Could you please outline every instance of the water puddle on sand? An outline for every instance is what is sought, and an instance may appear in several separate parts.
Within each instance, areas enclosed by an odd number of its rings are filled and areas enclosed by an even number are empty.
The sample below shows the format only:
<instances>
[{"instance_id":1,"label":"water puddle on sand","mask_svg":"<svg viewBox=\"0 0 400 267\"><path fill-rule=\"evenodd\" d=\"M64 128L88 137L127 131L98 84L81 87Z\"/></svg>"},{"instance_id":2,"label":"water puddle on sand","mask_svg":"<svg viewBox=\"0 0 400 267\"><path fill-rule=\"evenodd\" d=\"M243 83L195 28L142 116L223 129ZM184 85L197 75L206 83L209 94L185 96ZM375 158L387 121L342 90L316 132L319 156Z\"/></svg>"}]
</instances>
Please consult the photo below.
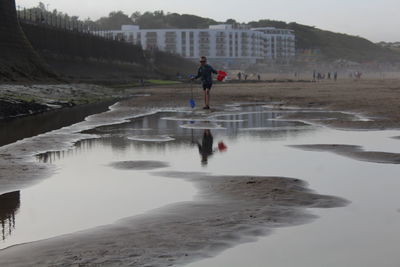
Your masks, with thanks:
<instances>
[{"instance_id":1,"label":"water puddle on sand","mask_svg":"<svg viewBox=\"0 0 400 267\"><path fill-rule=\"evenodd\" d=\"M8 221L3 232L3 242L0 242L0 249L16 244L38 240L112 223L119 219L141 213L171 203L179 201L191 200L195 192L194 188L190 183L150 176L148 170L162 169L168 170L168 164L157 164L145 161L139 162L138 166L125 169L118 166L113 166L110 162L115 161L120 162L133 160L148 159L146 153L138 153L134 151L123 151L109 147L95 140L82 142L77 148L67 153L57 153L41 156L40 160L55 164L58 169L57 173L50 178L32 187L13 194L12 199L14 203L8 210L0 211Z\"/></svg>"},{"instance_id":2,"label":"water puddle on sand","mask_svg":"<svg viewBox=\"0 0 400 267\"><path fill-rule=\"evenodd\" d=\"M100 137L79 142L74 149L62 152L47 153L38 156L38 161L57 166L57 173L50 178L30 188L0 196L0 216L3 239L0 248L74 232L114 222L119 219L135 215L171 203L192 200L196 190L190 182L153 175L155 171L203 172L218 175L270 176L289 177L305 180L316 193L342 197L352 202L347 207L332 209L311 209L319 218L307 224L280 229L256 242L243 244L227 250L213 258L196 262L189 266L395 266L400 262L396 248L400 245L400 194L400 165L388 163L376 163L376 157L384 157L388 155L356 157L351 153L335 153L331 150L306 150L299 145L334 144L360 146L363 151L387 152L394 154L400 151L400 141L390 137L400 135L399 131L341 131L318 126L313 124L292 120L278 120L286 112L258 106L239 107L231 110L211 113L163 113L137 118L127 123L101 127L88 132Z\"/></svg>"}]
</instances>

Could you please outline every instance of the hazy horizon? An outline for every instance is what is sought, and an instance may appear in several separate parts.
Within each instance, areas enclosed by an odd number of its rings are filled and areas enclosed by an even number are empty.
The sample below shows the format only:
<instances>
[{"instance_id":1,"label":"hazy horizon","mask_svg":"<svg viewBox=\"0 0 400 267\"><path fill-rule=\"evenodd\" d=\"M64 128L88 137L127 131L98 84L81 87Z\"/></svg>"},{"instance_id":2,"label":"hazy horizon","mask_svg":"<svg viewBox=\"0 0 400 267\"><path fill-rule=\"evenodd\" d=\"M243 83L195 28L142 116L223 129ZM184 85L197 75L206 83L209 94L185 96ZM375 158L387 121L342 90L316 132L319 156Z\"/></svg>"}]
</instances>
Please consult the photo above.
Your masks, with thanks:
<instances>
[{"instance_id":1,"label":"hazy horizon","mask_svg":"<svg viewBox=\"0 0 400 267\"><path fill-rule=\"evenodd\" d=\"M313 0L305 0L301 2L294 0L271 0L267 3L259 0L249 0L244 3L232 3L227 0L214 1L208 0L203 0L199 6L183 0L171 0L167 1L151 0L144 1L128 0L113 1L109 0L47 0L42 2L51 10L55 9L70 15L78 15L82 20L89 17L94 20L107 15L111 12L120 10L129 15L137 11L141 12L161 10L165 12L184 14L190 14L213 19L217 21L225 21L231 18L244 23L261 19L268 19L289 22L295 22L316 27L320 29L360 36L375 42L385 41L390 42L400 41L400 35L395 27L398 23L396 18L397 12L400 8L400 0L365 0L352 0L348 2L344 0L338 0L332 2ZM17 5L28 7L37 6L40 1L34 0L16 0Z\"/></svg>"}]
</instances>

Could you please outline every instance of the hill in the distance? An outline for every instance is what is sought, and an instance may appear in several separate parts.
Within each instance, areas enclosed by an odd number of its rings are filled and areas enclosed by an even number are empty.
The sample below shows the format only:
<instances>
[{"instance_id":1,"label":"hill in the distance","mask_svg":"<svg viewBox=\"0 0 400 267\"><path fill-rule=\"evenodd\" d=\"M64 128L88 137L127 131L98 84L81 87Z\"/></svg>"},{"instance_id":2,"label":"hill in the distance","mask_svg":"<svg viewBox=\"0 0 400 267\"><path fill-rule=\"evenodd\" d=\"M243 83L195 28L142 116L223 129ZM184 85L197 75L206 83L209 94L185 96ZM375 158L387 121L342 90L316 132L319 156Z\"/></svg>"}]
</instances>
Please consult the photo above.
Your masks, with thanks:
<instances>
[{"instance_id":1,"label":"hill in the distance","mask_svg":"<svg viewBox=\"0 0 400 267\"><path fill-rule=\"evenodd\" d=\"M319 61L333 61L339 59L344 59L359 62L369 62L373 61L388 62L396 62L400 61L400 53L391 49L380 46L364 38L345 34L322 30L314 27L293 23L287 23L279 21L265 20L260 20L247 23L249 27L272 27L290 29L294 30L296 35L296 48L302 51L310 51L317 52ZM230 19L224 22L219 22L209 18L205 18L193 15L172 13L165 13L161 11L140 13L138 12L133 13L130 17L119 10L118 12L111 12L108 17L104 17L94 22L101 28L112 30L120 29L121 25L134 23L145 29L153 29L158 28L162 29L169 28L206 28L210 25L222 23L238 24L234 19Z\"/></svg>"},{"instance_id":2,"label":"hill in the distance","mask_svg":"<svg viewBox=\"0 0 400 267\"><path fill-rule=\"evenodd\" d=\"M386 62L395 62L400 61L400 53L396 52L392 50L378 45L364 38L345 34L322 30L314 27L293 23L289 23L266 20L260 20L260 21L248 23L253 27L264 27L269 26L273 27L290 29L295 31L296 37L296 49L320 50L321 54L321 59L329 60L344 59L359 62L381 61Z\"/></svg>"}]
</instances>

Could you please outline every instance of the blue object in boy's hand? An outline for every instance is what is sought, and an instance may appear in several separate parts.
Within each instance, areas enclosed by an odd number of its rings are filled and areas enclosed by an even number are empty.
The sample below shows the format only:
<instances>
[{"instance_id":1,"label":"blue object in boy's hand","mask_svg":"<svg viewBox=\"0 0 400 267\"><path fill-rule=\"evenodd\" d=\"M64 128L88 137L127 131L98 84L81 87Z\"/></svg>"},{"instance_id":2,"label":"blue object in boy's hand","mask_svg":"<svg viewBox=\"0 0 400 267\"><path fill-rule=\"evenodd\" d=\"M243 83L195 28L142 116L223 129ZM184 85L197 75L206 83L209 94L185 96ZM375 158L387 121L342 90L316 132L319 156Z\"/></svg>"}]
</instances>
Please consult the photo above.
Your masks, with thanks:
<instances>
[{"instance_id":1,"label":"blue object in boy's hand","mask_svg":"<svg viewBox=\"0 0 400 267\"><path fill-rule=\"evenodd\" d=\"M194 74L190 74L189 77L189 79L194 79L195 77L195 75Z\"/></svg>"},{"instance_id":2,"label":"blue object in boy's hand","mask_svg":"<svg viewBox=\"0 0 400 267\"><path fill-rule=\"evenodd\" d=\"M193 100L195 99L190 99L189 103L190 103L191 108L194 108L196 105L195 101Z\"/></svg>"}]
</instances>

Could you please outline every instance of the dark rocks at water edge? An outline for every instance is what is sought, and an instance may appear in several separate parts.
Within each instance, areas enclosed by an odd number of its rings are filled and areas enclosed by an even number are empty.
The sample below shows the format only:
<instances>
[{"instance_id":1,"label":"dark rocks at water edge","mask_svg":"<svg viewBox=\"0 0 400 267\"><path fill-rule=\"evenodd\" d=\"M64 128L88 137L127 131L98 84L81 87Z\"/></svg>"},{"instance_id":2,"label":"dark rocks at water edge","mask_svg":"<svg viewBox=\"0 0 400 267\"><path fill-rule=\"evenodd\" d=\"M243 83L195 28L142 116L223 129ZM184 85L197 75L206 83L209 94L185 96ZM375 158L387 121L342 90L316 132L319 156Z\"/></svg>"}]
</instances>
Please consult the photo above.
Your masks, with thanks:
<instances>
[{"instance_id":1,"label":"dark rocks at water edge","mask_svg":"<svg viewBox=\"0 0 400 267\"><path fill-rule=\"evenodd\" d=\"M75 103L70 102L54 101L50 101L46 103L39 103L32 101L28 101L12 99L0 99L0 119L6 119L10 118L23 116L36 114L55 109L75 106Z\"/></svg>"},{"instance_id":2,"label":"dark rocks at water edge","mask_svg":"<svg viewBox=\"0 0 400 267\"><path fill-rule=\"evenodd\" d=\"M0 86L0 119L39 113L44 111L51 110L79 105L106 102L113 100L134 96L135 89L114 90L106 87L88 84L51 84L29 85L15 85L5 84Z\"/></svg>"},{"instance_id":3,"label":"dark rocks at water edge","mask_svg":"<svg viewBox=\"0 0 400 267\"><path fill-rule=\"evenodd\" d=\"M0 119L21 116L25 115L29 115L46 111L50 109L50 107L48 106L32 102L21 101L17 100L0 100Z\"/></svg>"}]
</instances>

